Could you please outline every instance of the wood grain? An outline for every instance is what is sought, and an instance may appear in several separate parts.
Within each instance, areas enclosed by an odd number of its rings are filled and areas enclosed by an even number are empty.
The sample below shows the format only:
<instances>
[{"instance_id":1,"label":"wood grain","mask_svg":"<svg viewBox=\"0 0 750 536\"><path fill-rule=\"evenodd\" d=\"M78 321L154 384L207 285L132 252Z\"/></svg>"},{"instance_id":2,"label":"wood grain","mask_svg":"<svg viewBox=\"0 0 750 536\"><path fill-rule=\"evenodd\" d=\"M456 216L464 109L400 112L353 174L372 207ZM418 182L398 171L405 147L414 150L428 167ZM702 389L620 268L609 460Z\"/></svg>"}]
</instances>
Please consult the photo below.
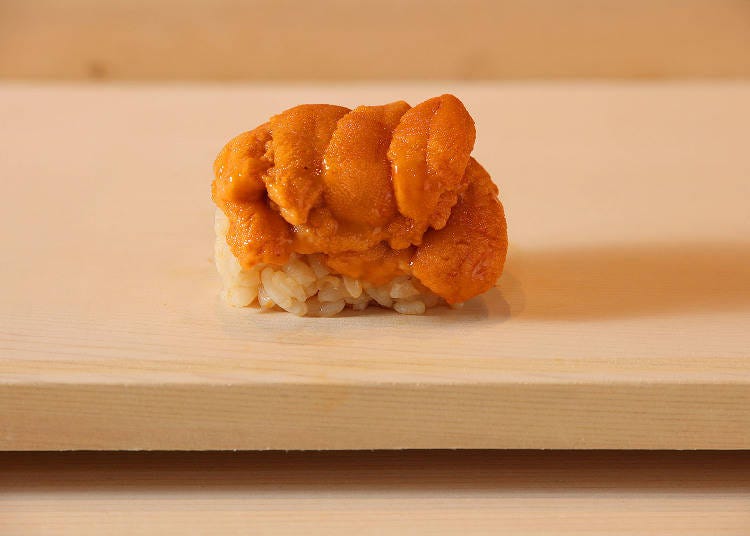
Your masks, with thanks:
<instances>
[{"instance_id":1,"label":"wood grain","mask_svg":"<svg viewBox=\"0 0 750 536\"><path fill-rule=\"evenodd\" d=\"M589 452L409 451L401 452L276 453L3 453L0 457L0 532L10 535L166 535L301 534L445 534L590 535L594 534L708 536L746 535L750 529L750 452Z\"/></svg>"},{"instance_id":2,"label":"wood grain","mask_svg":"<svg viewBox=\"0 0 750 536\"><path fill-rule=\"evenodd\" d=\"M750 84L574 84L327 86L1 86L0 243L0 449L359 449L382 448L750 448L750 180L750 153ZM211 259L210 163L225 139L298 102L377 103L404 97L413 103L444 90L458 94L478 120L477 158L491 171L507 209L511 244L509 264L499 287L457 311L442 308L422 317L405 317L379 310L331 319L308 319L227 308L217 299L218 281Z\"/></svg>"},{"instance_id":3,"label":"wood grain","mask_svg":"<svg viewBox=\"0 0 750 536\"><path fill-rule=\"evenodd\" d=\"M744 0L578 0L569 3L556 0L462 0L367 0L354 2L342 0L259 0L239 2L235 0L65 0L3 0L0 4L0 77L39 79L194 80L332 80L581 78L750 77L750 3Z\"/></svg>"}]
</instances>

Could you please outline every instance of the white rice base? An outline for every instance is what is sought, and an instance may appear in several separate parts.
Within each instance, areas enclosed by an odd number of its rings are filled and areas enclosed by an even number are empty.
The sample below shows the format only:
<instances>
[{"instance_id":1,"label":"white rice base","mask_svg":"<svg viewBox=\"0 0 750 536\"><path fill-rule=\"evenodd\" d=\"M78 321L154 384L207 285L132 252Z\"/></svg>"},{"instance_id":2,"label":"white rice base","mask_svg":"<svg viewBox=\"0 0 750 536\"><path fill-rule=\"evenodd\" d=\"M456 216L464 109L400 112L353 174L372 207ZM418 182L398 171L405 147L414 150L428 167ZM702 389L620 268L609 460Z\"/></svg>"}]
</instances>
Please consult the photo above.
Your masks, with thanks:
<instances>
[{"instance_id":1,"label":"white rice base","mask_svg":"<svg viewBox=\"0 0 750 536\"><path fill-rule=\"evenodd\" d=\"M230 222L221 210L217 209L215 213L215 262L223 284L222 295L228 304L238 307L258 306L263 312L277 307L300 316L335 316L347 307L360 311L372 304L394 309L397 313L416 315L424 313L426 309L446 302L419 282L415 277L404 275L395 278L386 285L374 286L365 281L355 279L330 272L319 255L304 255L294 254L283 268L260 263L248 270L243 269L225 241Z\"/></svg>"}]
</instances>

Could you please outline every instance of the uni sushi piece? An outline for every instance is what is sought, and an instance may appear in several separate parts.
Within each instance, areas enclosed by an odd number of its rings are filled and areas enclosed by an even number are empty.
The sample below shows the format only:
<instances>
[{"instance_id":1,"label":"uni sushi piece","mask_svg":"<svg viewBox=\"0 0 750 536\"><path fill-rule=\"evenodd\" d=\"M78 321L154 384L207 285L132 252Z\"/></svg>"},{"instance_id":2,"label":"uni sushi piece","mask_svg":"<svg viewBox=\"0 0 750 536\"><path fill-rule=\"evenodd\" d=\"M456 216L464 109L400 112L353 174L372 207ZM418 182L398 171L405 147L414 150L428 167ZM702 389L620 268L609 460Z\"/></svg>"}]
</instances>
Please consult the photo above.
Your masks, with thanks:
<instances>
[{"instance_id":1,"label":"uni sushi piece","mask_svg":"<svg viewBox=\"0 0 750 536\"><path fill-rule=\"evenodd\" d=\"M348 306L359 311L373 303L406 314L422 314L425 309L442 303L457 305L492 288L502 272L507 250L507 226L498 190L485 169L470 156L475 140L475 123L459 99L447 93L412 107L402 101L379 106L361 106L354 109L324 104L300 105L280 113L263 124L230 140L215 160L212 197L217 206L215 256L226 302L239 307L256 305L265 310L278 307L298 315L333 316Z\"/></svg>"}]
</instances>

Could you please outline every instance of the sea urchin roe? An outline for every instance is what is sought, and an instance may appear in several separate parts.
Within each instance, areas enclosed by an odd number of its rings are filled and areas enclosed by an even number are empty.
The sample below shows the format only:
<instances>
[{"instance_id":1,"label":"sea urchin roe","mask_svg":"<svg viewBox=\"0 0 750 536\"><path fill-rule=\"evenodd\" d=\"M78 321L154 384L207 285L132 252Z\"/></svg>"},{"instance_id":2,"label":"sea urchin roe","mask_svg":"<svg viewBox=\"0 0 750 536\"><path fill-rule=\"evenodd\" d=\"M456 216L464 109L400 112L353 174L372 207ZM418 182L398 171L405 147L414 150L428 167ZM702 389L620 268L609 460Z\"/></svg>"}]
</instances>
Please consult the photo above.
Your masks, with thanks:
<instances>
[{"instance_id":1,"label":"sea urchin roe","mask_svg":"<svg viewBox=\"0 0 750 536\"><path fill-rule=\"evenodd\" d=\"M240 134L228 142L216 158L214 165L214 171L216 178L213 184L213 197L217 204L222 200L243 202L257 200L265 195L265 185L262 178L268 169L273 165L272 161L265 157L266 145L271 139L271 134L267 123L251 131Z\"/></svg>"},{"instance_id":2,"label":"sea urchin roe","mask_svg":"<svg viewBox=\"0 0 750 536\"><path fill-rule=\"evenodd\" d=\"M432 229L426 233L423 243L417 250L412 261L412 272L425 285L449 303L460 303L491 288L502 273L507 247L507 230L503 208L497 198L498 191L488 173L472 158L465 172L468 177L468 188L460 197L445 227L439 230Z\"/></svg>"},{"instance_id":3,"label":"sea urchin roe","mask_svg":"<svg viewBox=\"0 0 750 536\"><path fill-rule=\"evenodd\" d=\"M475 141L475 124L461 102L451 94L427 100L406 112L394 131L388 154L393 166L393 185L400 213L418 222L426 222L436 228L442 227L447 219L445 210L435 213L443 196L443 205L452 206L456 201L456 190L460 183Z\"/></svg>"},{"instance_id":4,"label":"sea urchin roe","mask_svg":"<svg viewBox=\"0 0 750 536\"><path fill-rule=\"evenodd\" d=\"M271 209L262 199L243 203L230 201L223 203L222 207L229 220L229 229L227 233L227 242L232 252L243 267L249 268L258 263L281 265L285 264L291 255L293 242L291 229L279 214Z\"/></svg>"},{"instance_id":5,"label":"sea urchin roe","mask_svg":"<svg viewBox=\"0 0 750 536\"><path fill-rule=\"evenodd\" d=\"M414 252L412 248L397 250L393 250L386 244L382 242L369 249L361 251L352 251L327 255L326 264L335 271L350 278L364 280L376 286L384 285L399 275L408 273L410 261Z\"/></svg>"},{"instance_id":6,"label":"sea urchin roe","mask_svg":"<svg viewBox=\"0 0 750 536\"><path fill-rule=\"evenodd\" d=\"M475 136L474 123L459 100L446 94L411 108L403 100L382 106L361 106L353 110L331 105L300 105L273 117L269 122L230 141L216 159L213 198L229 220L226 243L244 268L260 263L282 267L293 254L320 254L332 271L379 287L400 276L416 275L424 285L453 304L489 289L500 274L507 246L504 217L496 189L485 171L470 156Z\"/></svg>"},{"instance_id":7,"label":"sea urchin roe","mask_svg":"<svg viewBox=\"0 0 750 536\"><path fill-rule=\"evenodd\" d=\"M271 146L274 165L263 178L268 192L268 196L279 208L281 215L291 224L302 224L306 222L310 210L316 205L323 190L323 155L336 128L337 122L349 112L348 108L330 105L299 105L273 117L269 122L273 138Z\"/></svg>"},{"instance_id":8,"label":"sea urchin roe","mask_svg":"<svg viewBox=\"0 0 750 536\"><path fill-rule=\"evenodd\" d=\"M388 148L391 141L393 130L409 107L405 102L400 101L384 106L360 106L340 119L325 152L324 163L325 201L334 217L339 221L373 229L387 225L397 213L391 178L391 164L387 156Z\"/></svg>"}]
</instances>

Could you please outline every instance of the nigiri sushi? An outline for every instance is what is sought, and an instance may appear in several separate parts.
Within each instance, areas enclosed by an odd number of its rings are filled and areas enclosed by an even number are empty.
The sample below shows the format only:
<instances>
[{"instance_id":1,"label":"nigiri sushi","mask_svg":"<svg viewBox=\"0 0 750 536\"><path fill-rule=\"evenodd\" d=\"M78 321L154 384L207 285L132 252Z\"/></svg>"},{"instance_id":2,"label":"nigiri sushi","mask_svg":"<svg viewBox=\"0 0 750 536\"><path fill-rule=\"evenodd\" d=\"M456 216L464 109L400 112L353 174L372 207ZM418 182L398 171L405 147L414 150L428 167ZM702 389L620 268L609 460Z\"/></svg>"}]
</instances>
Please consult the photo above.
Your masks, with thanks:
<instances>
[{"instance_id":1,"label":"nigiri sushi","mask_svg":"<svg viewBox=\"0 0 750 536\"><path fill-rule=\"evenodd\" d=\"M262 310L279 308L298 315L333 316L348 307L361 311L373 303L406 314L420 314L437 304L457 305L492 288L502 273L507 249L507 225L497 189L486 170L471 155L475 140L475 123L459 99L447 93L411 107L403 100L380 106L360 106L354 109L324 104L299 105L274 116L267 122L228 141L215 160L212 196L215 206L215 258L227 303L241 307L256 305Z\"/></svg>"}]
</instances>

